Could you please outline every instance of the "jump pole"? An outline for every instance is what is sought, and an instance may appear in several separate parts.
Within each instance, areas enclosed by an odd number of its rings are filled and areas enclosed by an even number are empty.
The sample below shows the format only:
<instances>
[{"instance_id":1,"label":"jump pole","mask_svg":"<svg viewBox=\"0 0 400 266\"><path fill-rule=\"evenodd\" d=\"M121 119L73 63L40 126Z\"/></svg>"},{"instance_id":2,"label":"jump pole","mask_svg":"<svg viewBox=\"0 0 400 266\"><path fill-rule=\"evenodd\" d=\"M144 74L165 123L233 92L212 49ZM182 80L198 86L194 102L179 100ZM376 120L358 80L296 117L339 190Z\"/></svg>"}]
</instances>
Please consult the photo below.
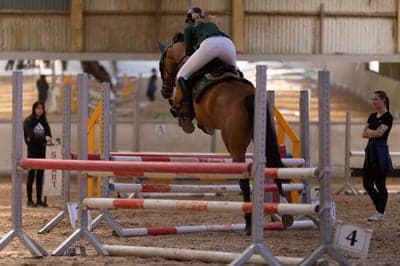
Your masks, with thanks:
<instances>
[{"instance_id":1,"label":"jump pole","mask_svg":"<svg viewBox=\"0 0 400 266\"><path fill-rule=\"evenodd\" d=\"M87 174L80 173L78 178L79 188L79 224L77 229L59 246L52 252L53 256L62 256L73 243L82 238L86 238L93 246L100 255L108 255L108 252L104 248L102 244L89 230L88 213L86 209L82 205L82 201L87 195ZM82 160L87 160L88 156L87 148L88 146L87 125L88 117L88 78L86 73L78 74L78 82L79 98L78 113L79 117L78 122L78 142L79 152L78 157Z\"/></svg>"},{"instance_id":2,"label":"jump pole","mask_svg":"<svg viewBox=\"0 0 400 266\"><path fill-rule=\"evenodd\" d=\"M200 225L180 226L158 227L134 228L125 228L123 237L155 236L156 235L179 234L184 234L206 232L216 232L239 231L245 231L245 224L216 224L212 225L206 224L208 225ZM264 230L275 230L300 229L298 230L305 229L316 228L315 224L311 221L294 221L293 225L287 227L281 222L272 222L264 223Z\"/></svg>"},{"instance_id":3,"label":"jump pole","mask_svg":"<svg viewBox=\"0 0 400 266\"><path fill-rule=\"evenodd\" d=\"M320 235L320 246L308 257L299 264L305 266L312 265L325 254L329 255L333 259L339 263L339 265L351 265L351 263L342 255L338 252L334 245L332 237L332 219L331 214L332 202L330 182L331 178L330 143L330 80L329 71L325 70L318 71L318 83L319 93L318 98L319 112L319 167L320 171L319 176L320 198Z\"/></svg>"},{"instance_id":4,"label":"jump pole","mask_svg":"<svg viewBox=\"0 0 400 266\"><path fill-rule=\"evenodd\" d=\"M145 257L154 258L155 256L173 260L180 260L191 261L195 260L209 262L217 262L225 264L238 259L241 255L237 253L202 250L185 249L152 247L129 246L115 245L105 245L104 248L108 251L111 256L128 256ZM290 257L276 257L278 265L297 265L301 262L302 258ZM265 258L259 255L252 255L246 260L250 263L255 264L267 264Z\"/></svg>"},{"instance_id":5,"label":"jump pole","mask_svg":"<svg viewBox=\"0 0 400 266\"><path fill-rule=\"evenodd\" d=\"M33 256L38 257L47 256L47 252L29 236L25 232L22 227L22 186L23 170L18 166L23 154L23 110L22 106L23 102L23 76L22 71L14 71L12 78L13 94L12 117L12 152L11 156L12 170L12 229L0 241L0 250L4 249L14 238L19 238L22 244L30 251Z\"/></svg>"},{"instance_id":6,"label":"jump pole","mask_svg":"<svg viewBox=\"0 0 400 266\"><path fill-rule=\"evenodd\" d=\"M222 193L233 192L241 192L239 185L191 185L169 184L144 184L114 183L110 183L108 188L112 191L129 193L136 192L187 192L191 193L196 192L218 192ZM305 186L302 184L282 184L283 191L295 191L302 190ZM277 191L277 184L264 185L264 192L272 192Z\"/></svg>"},{"instance_id":7,"label":"jump pole","mask_svg":"<svg viewBox=\"0 0 400 266\"><path fill-rule=\"evenodd\" d=\"M160 199L165 198L169 199L174 198L199 198L218 197L222 197L225 195L221 193L215 193L209 192L211 193L205 192L145 192L136 195L132 194L127 198L133 198L154 199Z\"/></svg>"},{"instance_id":8,"label":"jump pole","mask_svg":"<svg viewBox=\"0 0 400 266\"><path fill-rule=\"evenodd\" d=\"M227 175L232 174L231 179L238 179L249 178L248 171L257 168L255 164L250 165L245 163L232 163L228 164L222 163L187 163L165 162L128 162L106 161L74 160L46 159L37 159L25 158L21 160L21 166L25 168L38 169L51 169L84 171L90 175L109 176L141 176L145 173L204 174L222 174ZM318 175L318 168L268 168L262 167L261 171L264 179L292 179L290 178L307 179L312 178ZM216 175L214 179L226 179L226 176Z\"/></svg>"},{"instance_id":9,"label":"jump pole","mask_svg":"<svg viewBox=\"0 0 400 266\"><path fill-rule=\"evenodd\" d=\"M252 206L255 204L248 202L237 202L215 201L176 200L154 199L125 199L115 198L117 199L109 198L84 198L82 205L83 206L88 209L101 209L105 208L112 209L144 209L167 210L188 210L195 211L218 212L241 212L248 213L252 212ZM264 203L259 207L260 212L270 214L276 213L281 214L289 214L296 215L309 214L309 215L318 213L319 208L319 204L304 204L282 203Z\"/></svg>"},{"instance_id":10,"label":"jump pole","mask_svg":"<svg viewBox=\"0 0 400 266\"><path fill-rule=\"evenodd\" d=\"M62 141L62 145L63 149L62 153L64 159L69 159L71 154L71 82L66 82L64 86L64 96L63 119L63 128L62 135L63 133ZM67 204L70 200L70 170L62 170L62 200L63 208L60 212L38 231L39 234L47 234L57 226L68 214L68 209Z\"/></svg>"},{"instance_id":11,"label":"jump pole","mask_svg":"<svg viewBox=\"0 0 400 266\"><path fill-rule=\"evenodd\" d=\"M194 157L184 156L148 156L144 155L138 156L125 156L113 155L109 157L113 161L158 161L181 162L217 162L232 163L233 161L231 157L200 157L192 156ZM302 158L282 158L282 161L285 167L302 166L305 164L305 160ZM245 162L252 163L253 159L247 158Z\"/></svg>"}]
</instances>

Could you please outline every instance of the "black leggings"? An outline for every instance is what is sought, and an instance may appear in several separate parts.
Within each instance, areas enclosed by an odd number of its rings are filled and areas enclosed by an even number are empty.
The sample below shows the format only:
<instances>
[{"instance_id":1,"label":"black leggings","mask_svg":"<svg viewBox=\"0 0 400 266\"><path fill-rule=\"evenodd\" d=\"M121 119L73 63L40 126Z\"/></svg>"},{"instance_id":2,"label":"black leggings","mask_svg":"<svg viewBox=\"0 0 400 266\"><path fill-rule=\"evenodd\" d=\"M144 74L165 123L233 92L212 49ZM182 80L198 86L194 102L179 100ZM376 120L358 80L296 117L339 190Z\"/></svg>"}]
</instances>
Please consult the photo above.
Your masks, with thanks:
<instances>
[{"instance_id":1,"label":"black leggings","mask_svg":"<svg viewBox=\"0 0 400 266\"><path fill-rule=\"evenodd\" d=\"M368 194L372 200L374 204L377 211L383 214L385 211L386 206L388 197L388 194L386 186L386 174L381 172L382 171L370 169L369 171L364 171L363 176L363 185Z\"/></svg>"},{"instance_id":2,"label":"black leggings","mask_svg":"<svg viewBox=\"0 0 400 266\"><path fill-rule=\"evenodd\" d=\"M43 181L44 170L29 170L27 180L27 195L28 201L32 201L32 191L33 183L35 179L35 174L36 176L36 190L37 202L38 202L42 201L42 197Z\"/></svg>"}]
</instances>

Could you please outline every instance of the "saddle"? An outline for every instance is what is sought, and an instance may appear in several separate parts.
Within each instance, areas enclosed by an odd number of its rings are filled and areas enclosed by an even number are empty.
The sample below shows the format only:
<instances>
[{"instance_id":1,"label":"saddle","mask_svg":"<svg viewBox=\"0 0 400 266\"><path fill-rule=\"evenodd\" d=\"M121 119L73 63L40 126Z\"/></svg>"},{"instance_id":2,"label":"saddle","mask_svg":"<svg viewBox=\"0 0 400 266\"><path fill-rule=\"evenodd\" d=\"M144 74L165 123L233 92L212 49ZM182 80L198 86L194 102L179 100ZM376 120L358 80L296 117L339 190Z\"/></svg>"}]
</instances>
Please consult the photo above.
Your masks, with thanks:
<instances>
[{"instance_id":1,"label":"saddle","mask_svg":"<svg viewBox=\"0 0 400 266\"><path fill-rule=\"evenodd\" d=\"M234 66L228 65L218 58L215 58L203 67L198 71L191 75L187 81L188 88L191 88L192 96L195 101L198 102L205 91L213 85L224 81L231 80L235 80L251 84L251 82L243 78L243 73Z\"/></svg>"}]
</instances>

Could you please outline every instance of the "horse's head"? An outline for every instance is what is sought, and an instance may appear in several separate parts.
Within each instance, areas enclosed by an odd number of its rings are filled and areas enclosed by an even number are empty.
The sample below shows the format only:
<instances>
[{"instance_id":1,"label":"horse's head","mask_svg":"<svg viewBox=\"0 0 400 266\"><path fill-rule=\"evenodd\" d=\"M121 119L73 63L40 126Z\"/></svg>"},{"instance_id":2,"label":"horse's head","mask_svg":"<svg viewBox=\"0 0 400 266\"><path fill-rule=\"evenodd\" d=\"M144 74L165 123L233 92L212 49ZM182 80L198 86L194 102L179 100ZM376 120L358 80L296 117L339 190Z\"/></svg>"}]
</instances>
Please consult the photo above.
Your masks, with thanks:
<instances>
[{"instance_id":1,"label":"horse's head","mask_svg":"<svg viewBox=\"0 0 400 266\"><path fill-rule=\"evenodd\" d=\"M183 33L177 33L173 38L171 44L167 47L160 44L160 48L162 55L159 64L159 69L162 81L162 86L161 93L163 97L167 99L171 97L174 89L176 76L179 69L182 65L184 61L185 57L185 50L183 40Z\"/></svg>"}]
</instances>

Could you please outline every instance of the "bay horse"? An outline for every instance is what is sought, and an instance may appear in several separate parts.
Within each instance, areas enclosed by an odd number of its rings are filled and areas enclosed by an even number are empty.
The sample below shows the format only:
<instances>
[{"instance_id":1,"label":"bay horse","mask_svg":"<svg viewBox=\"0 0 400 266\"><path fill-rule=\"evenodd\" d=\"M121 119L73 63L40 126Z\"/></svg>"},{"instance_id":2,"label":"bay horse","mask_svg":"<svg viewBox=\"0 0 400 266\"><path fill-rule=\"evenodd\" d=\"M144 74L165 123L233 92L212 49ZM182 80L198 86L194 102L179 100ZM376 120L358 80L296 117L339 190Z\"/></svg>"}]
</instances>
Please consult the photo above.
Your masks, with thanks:
<instances>
[{"instance_id":1,"label":"bay horse","mask_svg":"<svg viewBox=\"0 0 400 266\"><path fill-rule=\"evenodd\" d=\"M97 61L81 61L81 65L83 72L84 72L93 76L97 81L101 83L104 82L110 83L112 92L116 94L116 89L111 80L111 76L105 68Z\"/></svg>"},{"instance_id":2,"label":"bay horse","mask_svg":"<svg viewBox=\"0 0 400 266\"><path fill-rule=\"evenodd\" d=\"M195 117L200 125L220 130L223 141L234 162L245 162L245 156L247 148L252 140L253 136L254 101L255 87L248 82L233 79L219 82L213 85L204 92L199 100L193 102L195 113ZM183 64L186 58L182 32L173 37L172 44L167 47L160 45L160 49L162 52L159 68L162 80L162 87L161 92L164 98L169 99L172 95L175 84L176 75L179 69ZM267 128L266 151L266 167L284 167L281 159L275 130L271 114L267 107ZM240 179L239 183L243 196L244 202L251 202L249 179ZM251 214L246 213L244 217L246 222L246 234L251 234ZM280 179L276 181L280 195L284 196ZM292 223L292 218L284 217L291 220L288 224Z\"/></svg>"}]
</instances>

